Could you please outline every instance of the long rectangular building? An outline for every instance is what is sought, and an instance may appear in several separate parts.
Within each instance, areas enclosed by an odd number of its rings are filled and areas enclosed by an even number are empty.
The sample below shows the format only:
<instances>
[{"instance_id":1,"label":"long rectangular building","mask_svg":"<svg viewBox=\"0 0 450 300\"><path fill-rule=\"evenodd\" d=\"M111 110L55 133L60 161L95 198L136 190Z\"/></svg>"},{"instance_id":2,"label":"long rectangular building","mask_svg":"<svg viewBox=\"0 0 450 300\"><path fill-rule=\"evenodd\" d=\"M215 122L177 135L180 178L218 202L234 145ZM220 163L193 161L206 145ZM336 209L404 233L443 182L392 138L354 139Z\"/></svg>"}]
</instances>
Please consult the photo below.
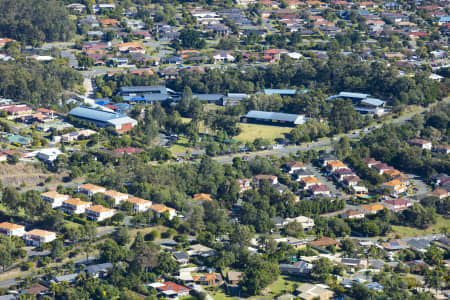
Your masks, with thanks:
<instances>
[{"instance_id":1,"label":"long rectangular building","mask_svg":"<svg viewBox=\"0 0 450 300\"><path fill-rule=\"evenodd\" d=\"M242 122L256 123L260 123L274 125L294 126L303 124L307 121L304 115L291 114L275 112L259 111L251 110L242 118Z\"/></svg>"},{"instance_id":2,"label":"long rectangular building","mask_svg":"<svg viewBox=\"0 0 450 300\"><path fill-rule=\"evenodd\" d=\"M131 129L137 125L137 121L125 115L118 113L105 111L88 107L81 106L73 109L69 112L70 116L83 121L94 124L99 127L104 127L104 128L112 126L116 132L121 132L126 131Z\"/></svg>"}]
</instances>

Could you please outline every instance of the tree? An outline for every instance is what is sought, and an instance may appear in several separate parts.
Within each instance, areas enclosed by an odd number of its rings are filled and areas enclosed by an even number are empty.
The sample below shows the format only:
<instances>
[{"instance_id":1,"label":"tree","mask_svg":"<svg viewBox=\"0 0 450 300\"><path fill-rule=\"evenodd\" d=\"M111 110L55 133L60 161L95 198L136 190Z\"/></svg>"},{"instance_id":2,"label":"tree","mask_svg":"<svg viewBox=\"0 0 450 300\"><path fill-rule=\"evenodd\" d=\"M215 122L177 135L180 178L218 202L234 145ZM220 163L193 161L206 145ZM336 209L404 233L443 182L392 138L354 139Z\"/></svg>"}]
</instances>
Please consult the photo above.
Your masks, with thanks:
<instances>
[{"instance_id":1,"label":"tree","mask_svg":"<svg viewBox=\"0 0 450 300\"><path fill-rule=\"evenodd\" d=\"M240 283L243 292L248 295L256 295L260 293L262 289L273 282L278 278L279 274L279 270L278 265L273 262L265 261L262 257L258 256L252 256L251 260L249 261L248 266L245 270L242 279Z\"/></svg>"},{"instance_id":2,"label":"tree","mask_svg":"<svg viewBox=\"0 0 450 300\"><path fill-rule=\"evenodd\" d=\"M130 241L130 237L128 232L128 228L125 226L121 226L120 228L113 233L112 237L119 245L124 246Z\"/></svg>"},{"instance_id":3,"label":"tree","mask_svg":"<svg viewBox=\"0 0 450 300\"><path fill-rule=\"evenodd\" d=\"M57 260L63 258L64 254L64 246L62 241L60 240L54 240L51 244L51 257L55 260Z\"/></svg>"},{"instance_id":4,"label":"tree","mask_svg":"<svg viewBox=\"0 0 450 300\"><path fill-rule=\"evenodd\" d=\"M114 263L119 261L123 259L125 256L125 250L116 243L115 241L111 239L107 239L100 247L100 259L105 262L110 262Z\"/></svg>"},{"instance_id":5,"label":"tree","mask_svg":"<svg viewBox=\"0 0 450 300\"><path fill-rule=\"evenodd\" d=\"M200 37L200 32L190 29L185 28L180 31L180 39L182 48L199 49L203 48L207 45L206 44L205 40Z\"/></svg>"},{"instance_id":6,"label":"tree","mask_svg":"<svg viewBox=\"0 0 450 300\"><path fill-rule=\"evenodd\" d=\"M341 241L341 248L347 255L351 255L355 251L355 247L356 248L354 243L351 239L347 238L346 238L342 240Z\"/></svg>"},{"instance_id":7,"label":"tree","mask_svg":"<svg viewBox=\"0 0 450 300\"><path fill-rule=\"evenodd\" d=\"M15 213L17 213L20 207L22 207L23 200L21 195L20 194L14 187L10 186L7 186L3 192L2 200L2 204L9 209Z\"/></svg>"},{"instance_id":8,"label":"tree","mask_svg":"<svg viewBox=\"0 0 450 300\"><path fill-rule=\"evenodd\" d=\"M313 262L313 267L311 271L312 276L318 280L322 281L323 282L327 281L333 269L333 264L328 258L322 257L317 260Z\"/></svg>"},{"instance_id":9,"label":"tree","mask_svg":"<svg viewBox=\"0 0 450 300\"><path fill-rule=\"evenodd\" d=\"M115 37L116 34L115 33L113 30L107 30L104 36L104 39L107 41L112 41Z\"/></svg>"},{"instance_id":10,"label":"tree","mask_svg":"<svg viewBox=\"0 0 450 300\"><path fill-rule=\"evenodd\" d=\"M6 37L12 38L30 45L36 46L43 42L64 41L70 40L73 36L75 32L75 26L67 11L60 2L53 0L44 1L36 0L5 0L0 2L0 35Z\"/></svg>"},{"instance_id":11,"label":"tree","mask_svg":"<svg viewBox=\"0 0 450 300\"><path fill-rule=\"evenodd\" d=\"M12 264L13 260L11 253L11 250L13 249L8 249L8 247L2 244L0 244L0 265L2 265L3 271L4 273L6 267Z\"/></svg>"},{"instance_id":12,"label":"tree","mask_svg":"<svg viewBox=\"0 0 450 300\"><path fill-rule=\"evenodd\" d=\"M179 266L172 256L172 255L164 251L159 254L158 261L158 266L155 270L160 274L172 274L178 272L179 268Z\"/></svg>"},{"instance_id":13,"label":"tree","mask_svg":"<svg viewBox=\"0 0 450 300\"><path fill-rule=\"evenodd\" d=\"M133 243L130 247L130 251L131 250L135 252L138 252L143 249L143 248L145 244L144 238L142 232L138 231L140 232L137 232L135 239Z\"/></svg>"}]
</instances>

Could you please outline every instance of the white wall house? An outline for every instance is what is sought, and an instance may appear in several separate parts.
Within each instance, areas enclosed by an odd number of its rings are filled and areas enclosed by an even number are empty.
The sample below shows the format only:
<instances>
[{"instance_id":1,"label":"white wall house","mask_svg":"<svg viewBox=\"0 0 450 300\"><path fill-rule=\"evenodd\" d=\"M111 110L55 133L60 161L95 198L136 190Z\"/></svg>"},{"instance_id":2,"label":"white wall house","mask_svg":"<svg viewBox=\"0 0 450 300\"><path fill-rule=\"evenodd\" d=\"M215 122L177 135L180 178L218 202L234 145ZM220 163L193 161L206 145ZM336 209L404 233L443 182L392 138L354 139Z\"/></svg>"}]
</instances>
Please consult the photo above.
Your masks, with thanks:
<instances>
[{"instance_id":1,"label":"white wall house","mask_svg":"<svg viewBox=\"0 0 450 300\"><path fill-rule=\"evenodd\" d=\"M63 202L64 201L70 199L70 197L71 196L67 195L60 194L54 191L50 191L41 194L41 198L45 201L50 203L52 207L52 208L56 208L62 206Z\"/></svg>"},{"instance_id":2,"label":"white wall house","mask_svg":"<svg viewBox=\"0 0 450 300\"><path fill-rule=\"evenodd\" d=\"M134 212L144 212L148 210L152 206L152 202L151 201L136 197L132 197L124 200L133 204L133 208Z\"/></svg>"},{"instance_id":3,"label":"white wall house","mask_svg":"<svg viewBox=\"0 0 450 300\"><path fill-rule=\"evenodd\" d=\"M118 192L114 190L107 190L104 194L106 198L114 200L115 206L116 206L123 202L121 201L123 201L130 197L129 196L128 194Z\"/></svg>"},{"instance_id":4,"label":"white wall house","mask_svg":"<svg viewBox=\"0 0 450 300\"><path fill-rule=\"evenodd\" d=\"M45 243L49 243L56 239L56 233L54 232L47 231L45 230L35 229L25 233L24 238L26 244L34 246L39 246Z\"/></svg>"},{"instance_id":5,"label":"white wall house","mask_svg":"<svg viewBox=\"0 0 450 300\"><path fill-rule=\"evenodd\" d=\"M62 209L65 213L72 214L80 214L85 213L86 208L90 207L93 204L90 202L81 201L79 198L72 198L67 200L63 201Z\"/></svg>"},{"instance_id":6,"label":"white wall house","mask_svg":"<svg viewBox=\"0 0 450 300\"><path fill-rule=\"evenodd\" d=\"M98 193L105 193L106 191L106 189L102 187L87 183L89 184L85 184L78 186L77 191L77 192L85 194L91 197L95 194Z\"/></svg>"},{"instance_id":7,"label":"white wall house","mask_svg":"<svg viewBox=\"0 0 450 300\"><path fill-rule=\"evenodd\" d=\"M94 206L87 207L85 211L88 219L93 220L99 222L112 217L115 213L114 209L107 208L101 205L94 205Z\"/></svg>"},{"instance_id":8,"label":"white wall house","mask_svg":"<svg viewBox=\"0 0 450 300\"><path fill-rule=\"evenodd\" d=\"M1 223L0 224L0 234L2 234L6 236L18 236L20 237L24 235L25 233L25 228L24 226L11 223L7 222L3 222Z\"/></svg>"}]
</instances>

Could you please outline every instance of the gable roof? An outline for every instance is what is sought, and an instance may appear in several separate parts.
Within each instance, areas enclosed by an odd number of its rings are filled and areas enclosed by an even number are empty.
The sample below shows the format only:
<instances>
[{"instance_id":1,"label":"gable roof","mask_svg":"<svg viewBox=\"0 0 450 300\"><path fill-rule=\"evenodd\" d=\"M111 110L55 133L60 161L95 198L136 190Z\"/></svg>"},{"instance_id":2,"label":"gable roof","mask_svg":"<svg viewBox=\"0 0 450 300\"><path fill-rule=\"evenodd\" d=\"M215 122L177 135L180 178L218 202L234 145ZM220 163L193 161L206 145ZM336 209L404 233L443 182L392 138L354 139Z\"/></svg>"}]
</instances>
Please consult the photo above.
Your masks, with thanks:
<instances>
[{"instance_id":1,"label":"gable roof","mask_svg":"<svg viewBox=\"0 0 450 300\"><path fill-rule=\"evenodd\" d=\"M338 245L339 243L339 242L335 240L328 237L323 237L317 240L313 241L312 240L309 244L312 246L321 247L326 247L332 245Z\"/></svg>"},{"instance_id":2,"label":"gable roof","mask_svg":"<svg viewBox=\"0 0 450 300\"><path fill-rule=\"evenodd\" d=\"M2 222L1 224L0 222L0 227L1 229L14 230L24 228L24 226L15 224L13 223L6 222Z\"/></svg>"},{"instance_id":3,"label":"gable roof","mask_svg":"<svg viewBox=\"0 0 450 300\"><path fill-rule=\"evenodd\" d=\"M80 206L90 204L92 203L90 202L83 201L78 198L71 198L62 202L65 204L68 204L74 206Z\"/></svg>"},{"instance_id":4,"label":"gable roof","mask_svg":"<svg viewBox=\"0 0 450 300\"><path fill-rule=\"evenodd\" d=\"M274 112L260 111L252 110L247 113L245 117L248 118L258 119L269 120L274 120L286 122L291 122L297 125L304 124L305 122L305 117L302 115Z\"/></svg>"}]
</instances>

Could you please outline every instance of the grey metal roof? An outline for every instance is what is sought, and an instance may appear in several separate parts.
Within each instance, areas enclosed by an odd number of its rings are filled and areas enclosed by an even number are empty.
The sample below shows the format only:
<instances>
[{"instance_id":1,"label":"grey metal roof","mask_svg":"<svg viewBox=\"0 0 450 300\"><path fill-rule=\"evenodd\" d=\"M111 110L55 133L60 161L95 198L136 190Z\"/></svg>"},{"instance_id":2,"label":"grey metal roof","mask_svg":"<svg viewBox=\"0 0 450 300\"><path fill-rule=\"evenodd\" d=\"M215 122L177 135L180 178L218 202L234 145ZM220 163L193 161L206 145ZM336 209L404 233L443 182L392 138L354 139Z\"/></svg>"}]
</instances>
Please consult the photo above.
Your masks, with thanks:
<instances>
[{"instance_id":1,"label":"grey metal roof","mask_svg":"<svg viewBox=\"0 0 450 300\"><path fill-rule=\"evenodd\" d=\"M266 120L274 120L286 122L290 122L296 124L296 125L305 123L305 118L303 115L291 114L274 112L258 111L252 110L247 113L245 117L248 118Z\"/></svg>"},{"instance_id":2,"label":"grey metal roof","mask_svg":"<svg viewBox=\"0 0 450 300\"><path fill-rule=\"evenodd\" d=\"M225 95L219 94L195 94L194 93L193 98L197 98L201 101L217 101L221 100L224 96Z\"/></svg>"},{"instance_id":3,"label":"grey metal roof","mask_svg":"<svg viewBox=\"0 0 450 300\"><path fill-rule=\"evenodd\" d=\"M229 93L228 92L227 97L232 98L240 98L244 99L249 97L249 95L244 93Z\"/></svg>"},{"instance_id":4,"label":"grey metal roof","mask_svg":"<svg viewBox=\"0 0 450 300\"><path fill-rule=\"evenodd\" d=\"M89 119L96 120L102 122L106 122L115 119L121 118L127 116L117 113L113 112L109 112L97 109L82 106L72 109L69 113L69 115L76 117Z\"/></svg>"},{"instance_id":5,"label":"grey metal roof","mask_svg":"<svg viewBox=\"0 0 450 300\"><path fill-rule=\"evenodd\" d=\"M379 99L373 98L368 98L364 99L360 102L367 104L375 106L383 106L385 103L385 101Z\"/></svg>"},{"instance_id":6,"label":"grey metal roof","mask_svg":"<svg viewBox=\"0 0 450 300\"><path fill-rule=\"evenodd\" d=\"M421 239L417 238L419 239L412 239L408 241L407 242L408 245L414 248L422 250L425 249L430 246L431 241L426 239Z\"/></svg>"},{"instance_id":7,"label":"grey metal roof","mask_svg":"<svg viewBox=\"0 0 450 300\"><path fill-rule=\"evenodd\" d=\"M104 263L102 264L91 265L86 267L85 266L85 271L91 274L94 274L98 272L104 272L108 270L113 268L113 267L112 263Z\"/></svg>"},{"instance_id":8,"label":"grey metal roof","mask_svg":"<svg viewBox=\"0 0 450 300\"><path fill-rule=\"evenodd\" d=\"M74 273L65 275L57 276L52 281L59 282L65 281L70 283L71 282L75 281L78 275L77 273Z\"/></svg>"},{"instance_id":9,"label":"grey metal roof","mask_svg":"<svg viewBox=\"0 0 450 300\"><path fill-rule=\"evenodd\" d=\"M163 93L148 93L143 95L147 100L148 101L165 101L171 99L171 97L169 94Z\"/></svg>"},{"instance_id":10,"label":"grey metal roof","mask_svg":"<svg viewBox=\"0 0 450 300\"><path fill-rule=\"evenodd\" d=\"M300 170L295 170L293 174L293 176L303 175L307 176L311 175L315 175L315 173L308 169L298 169Z\"/></svg>"},{"instance_id":11,"label":"grey metal roof","mask_svg":"<svg viewBox=\"0 0 450 300\"><path fill-rule=\"evenodd\" d=\"M264 89L264 94L267 95L272 95L276 94L281 95L294 95L296 94L296 90L294 89Z\"/></svg>"},{"instance_id":12,"label":"grey metal roof","mask_svg":"<svg viewBox=\"0 0 450 300\"><path fill-rule=\"evenodd\" d=\"M121 93L152 93L156 92L163 93L167 93L167 90L165 86L124 86L120 88Z\"/></svg>"},{"instance_id":13,"label":"grey metal roof","mask_svg":"<svg viewBox=\"0 0 450 300\"><path fill-rule=\"evenodd\" d=\"M365 99L366 98L371 95L362 93L346 92L340 92L339 95L340 97L355 98Z\"/></svg>"},{"instance_id":14,"label":"grey metal roof","mask_svg":"<svg viewBox=\"0 0 450 300\"><path fill-rule=\"evenodd\" d=\"M181 251L173 253L173 256L177 259L188 259L189 257L184 251Z\"/></svg>"},{"instance_id":15,"label":"grey metal roof","mask_svg":"<svg viewBox=\"0 0 450 300\"><path fill-rule=\"evenodd\" d=\"M362 93L344 92L341 92L337 95L334 95L327 98L324 100L333 100L339 98L350 98L362 100L365 99L371 95Z\"/></svg>"}]
</instances>

